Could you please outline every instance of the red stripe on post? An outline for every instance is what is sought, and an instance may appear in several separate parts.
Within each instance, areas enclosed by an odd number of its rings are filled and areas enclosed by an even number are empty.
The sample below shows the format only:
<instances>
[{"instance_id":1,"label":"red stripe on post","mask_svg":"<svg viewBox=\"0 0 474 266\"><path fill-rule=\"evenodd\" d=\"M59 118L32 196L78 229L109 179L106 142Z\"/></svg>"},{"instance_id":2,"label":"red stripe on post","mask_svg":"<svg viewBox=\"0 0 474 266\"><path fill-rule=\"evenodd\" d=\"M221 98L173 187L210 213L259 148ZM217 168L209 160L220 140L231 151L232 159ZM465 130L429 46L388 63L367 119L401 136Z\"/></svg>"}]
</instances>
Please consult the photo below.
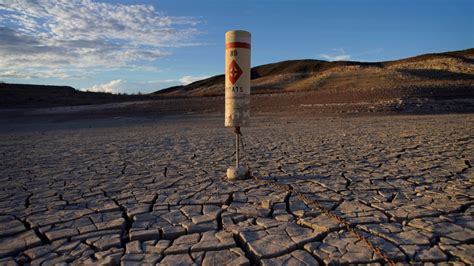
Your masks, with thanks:
<instances>
[{"instance_id":1,"label":"red stripe on post","mask_svg":"<svg viewBox=\"0 0 474 266\"><path fill-rule=\"evenodd\" d=\"M230 43L226 43L226 49L233 48L243 48L250 49L250 45L249 43L239 42L228 42Z\"/></svg>"}]
</instances>

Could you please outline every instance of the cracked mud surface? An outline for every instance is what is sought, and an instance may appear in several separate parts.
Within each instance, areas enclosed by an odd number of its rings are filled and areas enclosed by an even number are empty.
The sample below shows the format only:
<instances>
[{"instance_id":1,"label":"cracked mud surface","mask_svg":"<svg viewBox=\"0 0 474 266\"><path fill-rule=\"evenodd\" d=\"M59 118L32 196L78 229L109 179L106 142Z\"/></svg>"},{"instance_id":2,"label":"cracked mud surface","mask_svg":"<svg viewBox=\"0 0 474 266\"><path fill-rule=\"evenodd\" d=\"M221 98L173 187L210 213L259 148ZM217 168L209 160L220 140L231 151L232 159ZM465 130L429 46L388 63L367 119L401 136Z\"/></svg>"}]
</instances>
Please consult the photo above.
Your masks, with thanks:
<instances>
[{"instance_id":1,"label":"cracked mud surface","mask_svg":"<svg viewBox=\"0 0 474 266\"><path fill-rule=\"evenodd\" d=\"M223 128L223 119L210 116L192 119L136 122L127 124L99 126L100 122L70 127L59 123L50 127L15 131L5 130L0 133L0 263L47 265L60 263L150 264L246 265L250 264L277 265L285 264L308 265L383 262L379 256L324 213L310 208L308 204L289 192L276 190L252 180L230 182L224 179L227 166L233 165L234 137L230 130ZM446 115L442 116L407 116L291 118L254 118L253 126L243 129L247 162L255 176L291 185L294 190L315 200L345 220L396 262L456 262L463 264L474 264L474 168L474 115Z\"/></svg>"}]
</instances>

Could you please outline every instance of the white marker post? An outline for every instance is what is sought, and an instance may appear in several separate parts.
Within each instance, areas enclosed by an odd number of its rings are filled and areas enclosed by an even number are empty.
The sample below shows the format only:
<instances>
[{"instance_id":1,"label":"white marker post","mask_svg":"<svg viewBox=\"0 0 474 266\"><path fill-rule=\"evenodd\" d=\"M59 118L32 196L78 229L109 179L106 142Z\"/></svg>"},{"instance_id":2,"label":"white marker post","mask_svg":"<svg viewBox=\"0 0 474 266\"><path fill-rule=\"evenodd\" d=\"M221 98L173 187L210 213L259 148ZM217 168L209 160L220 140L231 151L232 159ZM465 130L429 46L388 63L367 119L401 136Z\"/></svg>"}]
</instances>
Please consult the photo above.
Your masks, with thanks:
<instances>
[{"instance_id":1,"label":"white marker post","mask_svg":"<svg viewBox=\"0 0 474 266\"><path fill-rule=\"evenodd\" d=\"M240 127L249 125L250 113L250 79L251 75L250 70L250 53L251 35L248 31L235 30L226 32L225 67L225 127L232 127L236 136L236 166L227 168L227 175L228 179L244 179L249 177L249 171L247 167L239 165L239 149L241 133Z\"/></svg>"}]
</instances>

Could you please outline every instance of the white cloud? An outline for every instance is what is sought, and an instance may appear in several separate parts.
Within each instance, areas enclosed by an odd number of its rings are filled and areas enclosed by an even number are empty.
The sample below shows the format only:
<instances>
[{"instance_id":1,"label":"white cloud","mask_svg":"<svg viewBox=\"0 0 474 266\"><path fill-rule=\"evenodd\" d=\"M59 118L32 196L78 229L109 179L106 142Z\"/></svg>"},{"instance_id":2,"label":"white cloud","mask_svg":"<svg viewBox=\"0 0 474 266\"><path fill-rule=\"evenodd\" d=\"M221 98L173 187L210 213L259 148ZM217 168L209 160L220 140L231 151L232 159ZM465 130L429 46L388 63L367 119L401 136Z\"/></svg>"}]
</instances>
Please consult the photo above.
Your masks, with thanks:
<instances>
[{"instance_id":1,"label":"white cloud","mask_svg":"<svg viewBox=\"0 0 474 266\"><path fill-rule=\"evenodd\" d=\"M335 51L334 52L330 54L320 54L319 56L324 59L330 61L346 61L351 60L351 56L347 54L343 48L336 48L331 50Z\"/></svg>"},{"instance_id":2,"label":"white cloud","mask_svg":"<svg viewBox=\"0 0 474 266\"><path fill-rule=\"evenodd\" d=\"M85 88L81 88L80 90L85 91L98 92L115 93L113 94L122 93L138 92L147 93L154 92L167 87L178 85L186 85L193 82L210 77L208 76L189 76L184 76L178 79L153 80L147 81L129 81L121 79L112 80L112 81L102 84L93 85L93 86Z\"/></svg>"},{"instance_id":3,"label":"white cloud","mask_svg":"<svg viewBox=\"0 0 474 266\"><path fill-rule=\"evenodd\" d=\"M204 79L210 77L208 76L184 76L180 78L179 81L182 85L187 85L196 81Z\"/></svg>"},{"instance_id":4,"label":"white cloud","mask_svg":"<svg viewBox=\"0 0 474 266\"><path fill-rule=\"evenodd\" d=\"M351 59L351 56L349 55L335 55L321 54L320 56L325 59L329 61L347 61Z\"/></svg>"},{"instance_id":5,"label":"white cloud","mask_svg":"<svg viewBox=\"0 0 474 266\"><path fill-rule=\"evenodd\" d=\"M31 79L32 77L31 75L24 73L19 72L15 70L6 70L8 71L4 71L0 72L0 78L6 78L23 79Z\"/></svg>"},{"instance_id":6,"label":"white cloud","mask_svg":"<svg viewBox=\"0 0 474 266\"><path fill-rule=\"evenodd\" d=\"M174 17L165 15L157 11L150 5L133 5L102 3L87 0L69 1L31 0L29 1L10 1L0 2L0 59L0 69L14 70L24 72L28 74L25 68L49 68L54 69L66 67L73 67L79 70L86 68L120 68L131 64L138 65L142 62L152 62L170 54L169 48L196 45L193 40L199 32L195 26L200 22L196 18L188 17Z\"/></svg>"},{"instance_id":7,"label":"white cloud","mask_svg":"<svg viewBox=\"0 0 474 266\"><path fill-rule=\"evenodd\" d=\"M124 80L118 79L117 80L113 80L108 83L93 86L89 88L80 89L84 91L97 92L116 93L122 93L124 92L126 88L124 86L126 82Z\"/></svg>"},{"instance_id":8,"label":"white cloud","mask_svg":"<svg viewBox=\"0 0 474 266\"><path fill-rule=\"evenodd\" d=\"M23 69L23 71L15 70L10 70L0 69L0 78L25 79L42 79L55 78L63 80L78 79L83 79L87 77L86 75L81 75L73 74L68 71L65 71L57 69Z\"/></svg>"},{"instance_id":9,"label":"white cloud","mask_svg":"<svg viewBox=\"0 0 474 266\"><path fill-rule=\"evenodd\" d=\"M95 85L91 87L80 89L83 91L99 92L114 93L114 94L121 93L139 92L144 93L148 93L157 91L166 87L172 86L177 84L177 81L172 79L162 80L140 81L130 81L119 79L113 80L107 83Z\"/></svg>"}]
</instances>

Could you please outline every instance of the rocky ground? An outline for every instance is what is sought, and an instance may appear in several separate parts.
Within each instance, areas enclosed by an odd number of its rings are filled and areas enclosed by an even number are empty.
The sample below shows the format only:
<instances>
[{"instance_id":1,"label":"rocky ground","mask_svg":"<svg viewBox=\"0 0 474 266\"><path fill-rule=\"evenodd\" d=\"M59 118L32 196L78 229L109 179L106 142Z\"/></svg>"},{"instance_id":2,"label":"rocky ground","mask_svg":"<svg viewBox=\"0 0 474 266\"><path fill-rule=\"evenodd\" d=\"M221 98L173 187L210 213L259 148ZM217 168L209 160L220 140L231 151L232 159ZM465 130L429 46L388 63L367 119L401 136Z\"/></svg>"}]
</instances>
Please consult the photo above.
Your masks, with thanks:
<instances>
[{"instance_id":1,"label":"rocky ground","mask_svg":"<svg viewBox=\"0 0 474 266\"><path fill-rule=\"evenodd\" d=\"M420 262L474 264L474 168L474 115L467 114L428 116L290 117L256 117L252 127L243 128L246 160L255 177L289 185L290 191L273 187L256 180L230 182L225 179L226 168L233 164L234 135L223 127L223 117L213 115L165 119L126 119L40 123L0 124L0 263L46 265L62 263L81 264L90 263L133 264L276 265L291 263L304 265L385 262L364 241L356 237L333 217L338 216L393 261L404 263ZM325 206L329 213L313 208L310 201Z\"/></svg>"}]
</instances>

